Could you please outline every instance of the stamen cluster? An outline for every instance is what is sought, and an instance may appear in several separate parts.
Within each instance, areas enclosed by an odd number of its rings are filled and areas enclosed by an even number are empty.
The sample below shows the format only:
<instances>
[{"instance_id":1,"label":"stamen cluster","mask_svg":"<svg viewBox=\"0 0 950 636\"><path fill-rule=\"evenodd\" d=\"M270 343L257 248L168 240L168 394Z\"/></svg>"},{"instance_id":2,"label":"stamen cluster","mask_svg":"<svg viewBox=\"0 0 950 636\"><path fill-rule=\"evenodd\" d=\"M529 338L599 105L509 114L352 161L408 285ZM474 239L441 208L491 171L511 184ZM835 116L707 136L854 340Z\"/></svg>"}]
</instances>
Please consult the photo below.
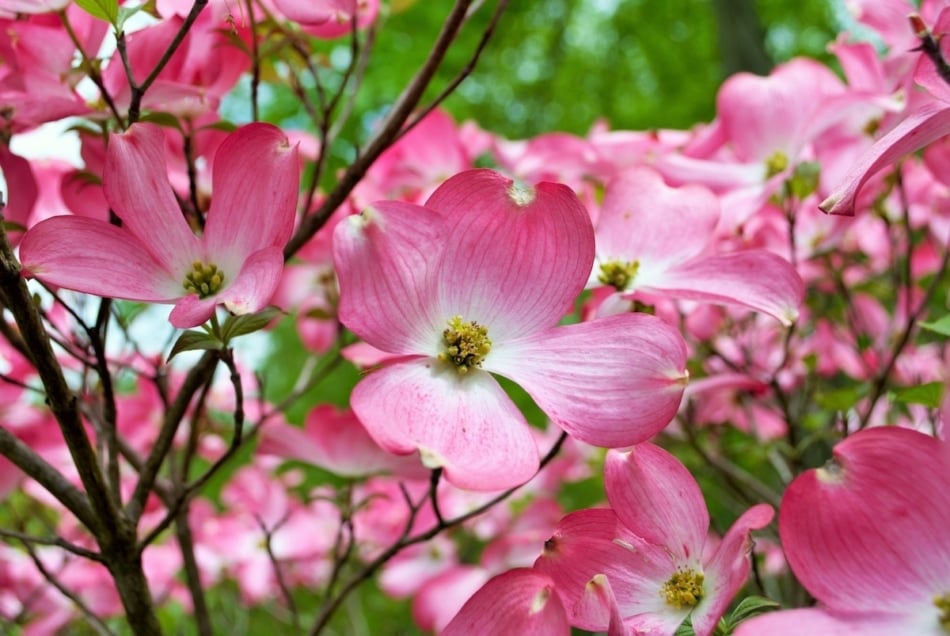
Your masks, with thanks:
<instances>
[{"instance_id":1,"label":"stamen cluster","mask_svg":"<svg viewBox=\"0 0 950 636\"><path fill-rule=\"evenodd\" d=\"M602 284L611 286L620 291L625 291L635 278L639 268L639 261L628 262L622 261L611 261L600 265L600 272L598 279Z\"/></svg>"},{"instance_id":2,"label":"stamen cluster","mask_svg":"<svg viewBox=\"0 0 950 636\"><path fill-rule=\"evenodd\" d=\"M661 588L660 593L667 603L678 610L695 607L703 597L703 590L704 574L690 570L678 570Z\"/></svg>"},{"instance_id":3,"label":"stamen cluster","mask_svg":"<svg viewBox=\"0 0 950 636\"><path fill-rule=\"evenodd\" d=\"M459 374L465 374L473 367L480 367L484 359L490 351L492 343L487 334L487 328L474 321L463 321L461 316L456 316L448 321L448 327L443 332L443 338L445 345L445 350L437 356L441 361L453 364Z\"/></svg>"},{"instance_id":4,"label":"stamen cluster","mask_svg":"<svg viewBox=\"0 0 950 636\"><path fill-rule=\"evenodd\" d=\"M186 275L182 284L184 289L190 293L196 293L202 300L217 293L222 288L224 280L224 275L214 263L206 264L197 260L193 262L193 270Z\"/></svg>"}]
</instances>

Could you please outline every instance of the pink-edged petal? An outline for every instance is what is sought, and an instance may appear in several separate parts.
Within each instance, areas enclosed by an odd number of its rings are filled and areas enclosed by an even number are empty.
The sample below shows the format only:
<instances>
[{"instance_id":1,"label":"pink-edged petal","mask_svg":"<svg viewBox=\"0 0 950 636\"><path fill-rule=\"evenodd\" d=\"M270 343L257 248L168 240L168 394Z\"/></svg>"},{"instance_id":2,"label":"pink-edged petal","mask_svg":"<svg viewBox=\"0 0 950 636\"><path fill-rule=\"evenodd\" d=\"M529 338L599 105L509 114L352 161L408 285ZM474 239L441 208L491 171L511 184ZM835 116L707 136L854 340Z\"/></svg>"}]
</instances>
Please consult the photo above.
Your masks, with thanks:
<instances>
[{"instance_id":1,"label":"pink-edged petal","mask_svg":"<svg viewBox=\"0 0 950 636\"><path fill-rule=\"evenodd\" d=\"M169 302L184 294L181 283L155 260L139 239L127 231L104 222L82 217L58 216L40 222L24 235L20 245L20 260L26 273L52 285L105 297L152 302Z\"/></svg>"},{"instance_id":2,"label":"pink-edged petal","mask_svg":"<svg viewBox=\"0 0 950 636\"><path fill-rule=\"evenodd\" d=\"M295 459L319 466L344 477L358 477L399 469L401 473L414 472L416 477L423 478L428 474L413 457L397 457L383 451L372 439L351 411L340 411L331 405L318 405L307 416L304 429L279 422L269 424L263 428L260 443L257 448L258 453L275 455L288 459Z\"/></svg>"},{"instance_id":3,"label":"pink-edged petal","mask_svg":"<svg viewBox=\"0 0 950 636\"><path fill-rule=\"evenodd\" d=\"M201 299L195 294L191 294L180 299L169 314L169 322L177 329L187 329L201 325L208 321L214 313L218 302L216 297Z\"/></svg>"},{"instance_id":4,"label":"pink-edged petal","mask_svg":"<svg viewBox=\"0 0 950 636\"><path fill-rule=\"evenodd\" d=\"M442 251L445 247L444 222L440 215L424 207L394 201L377 203L358 215L347 217L338 224L333 234L333 255L340 288L339 319L347 327L374 347L393 354L437 354L436 347L445 325L440 325L434 317L435 288Z\"/></svg>"},{"instance_id":5,"label":"pink-edged petal","mask_svg":"<svg viewBox=\"0 0 950 636\"><path fill-rule=\"evenodd\" d=\"M764 527L770 523L775 515L773 509L765 504L759 504L749 509L736 521L723 538L711 560L704 568L704 598L691 614L691 620L696 636L709 636L713 631L734 597L747 580L751 566L750 556L752 548L750 532Z\"/></svg>"},{"instance_id":6,"label":"pink-edged petal","mask_svg":"<svg viewBox=\"0 0 950 636\"><path fill-rule=\"evenodd\" d=\"M596 233L598 261L607 262L614 260L638 261L641 268L661 271L674 264L687 260L700 253L709 242L720 217L720 201L708 190L699 186L668 187L658 173L650 168L639 167L627 171L608 183L597 224Z\"/></svg>"},{"instance_id":7,"label":"pink-edged petal","mask_svg":"<svg viewBox=\"0 0 950 636\"><path fill-rule=\"evenodd\" d=\"M607 496L611 506L628 529L649 543L667 548L679 564L698 568L709 524L709 516L703 496L696 481L682 463L667 451L650 443L642 443L625 452L610 450L606 457L604 483Z\"/></svg>"},{"instance_id":8,"label":"pink-edged petal","mask_svg":"<svg viewBox=\"0 0 950 636\"><path fill-rule=\"evenodd\" d=\"M351 405L357 416L377 443L391 453L408 454L417 451L428 468L443 467L446 480L461 488L476 490L499 490L523 484L536 473L539 465L538 450L524 417L493 378L489 374L476 369L463 376L434 359L424 358L394 364L368 375L352 390Z\"/></svg>"},{"instance_id":9,"label":"pink-edged petal","mask_svg":"<svg viewBox=\"0 0 950 636\"><path fill-rule=\"evenodd\" d=\"M568 311L590 275L594 250L593 230L588 213L572 191L561 184L541 183L532 187L517 183L491 170L473 170L458 174L443 183L425 204L446 217L447 235L441 274L442 320L458 315L488 327L489 337L496 341L519 337L553 326Z\"/></svg>"},{"instance_id":10,"label":"pink-edged petal","mask_svg":"<svg viewBox=\"0 0 950 636\"><path fill-rule=\"evenodd\" d=\"M626 636L626 631L617 601L607 576L599 573L590 580L585 587L584 594L575 606L573 615L578 617L578 622L593 623L602 623L603 608L607 608L609 615L609 621L607 629L607 636Z\"/></svg>"},{"instance_id":11,"label":"pink-edged petal","mask_svg":"<svg viewBox=\"0 0 950 636\"><path fill-rule=\"evenodd\" d=\"M105 197L115 213L122 219L124 227L137 237L155 260L171 272L183 274L191 270L193 261L202 254L200 243L185 221L167 176L165 157L165 136L161 128L152 124L135 123L126 132L110 136L107 150L103 181Z\"/></svg>"},{"instance_id":12,"label":"pink-edged petal","mask_svg":"<svg viewBox=\"0 0 950 636\"><path fill-rule=\"evenodd\" d=\"M571 631L563 605L554 590L554 584L548 576L529 568L519 568L501 574L488 581L462 608L441 634L445 636L468 636L474 634L516 634L526 636L556 636L560 634L569 635Z\"/></svg>"},{"instance_id":13,"label":"pink-edged petal","mask_svg":"<svg viewBox=\"0 0 950 636\"><path fill-rule=\"evenodd\" d=\"M238 315L257 312L268 304L277 288L283 271L284 261L281 247L269 247L251 254L244 262L235 280L226 286L215 298L229 311Z\"/></svg>"},{"instance_id":14,"label":"pink-edged petal","mask_svg":"<svg viewBox=\"0 0 950 636\"><path fill-rule=\"evenodd\" d=\"M667 606L659 590L676 570L676 565L664 549L645 543L626 528L611 509L588 509L569 514L560 521L551 538L546 541L543 553L533 567L551 577L574 626L589 630L604 630L609 627L613 611L610 607L584 601L590 581L599 573L609 580L621 617L640 616L645 620L670 624L670 633L687 615L687 610L676 611Z\"/></svg>"},{"instance_id":15,"label":"pink-edged petal","mask_svg":"<svg viewBox=\"0 0 950 636\"><path fill-rule=\"evenodd\" d=\"M804 283L792 265L780 256L764 250L747 250L740 252L698 258L668 270L642 288L659 294L682 299L742 305L771 315L787 326L798 317L798 309L804 297Z\"/></svg>"},{"instance_id":16,"label":"pink-edged petal","mask_svg":"<svg viewBox=\"0 0 950 636\"><path fill-rule=\"evenodd\" d=\"M39 196L37 181L29 161L10 152L6 145L0 145L0 172L7 185L7 196L3 202L5 207L0 208L4 220L20 225L26 228L35 204ZM17 231L11 239L14 245L21 235Z\"/></svg>"},{"instance_id":17,"label":"pink-edged petal","mask_svg":"<svg viewBox=\"0 0 950 636\"><path fill-rule=\"evenodd\" d=\"M506 376L522 386L552 420L575 438L596 445L615 448L632 445L647 440L665 427L674 416L679 406L687 378L685 345L679 332L658 318L644 314L623 314L578 324L557 327L514 341L504 342L493 348L483 364L485 369Z\"/></svg>"},{"instance_id":18,"label":"pink-edged petal","mask_svg":"<svg viewBox=\"0 0 950 636\"><path fill-rule=\"evenodd\" d=\"M236 261L230 267L236 267L247 256L263 248L276 247L283 248L292 233L299 185L299 162L297 149L278 128L270 124L254 123L242 127L227 137L214 155L212 180L213 196L205 228L205 241L209 254L223 259L226 254ZM218 264L228 270L227 262Z\"/></svg>"},{"instance_id":19,"label":"pink-edged petal","mask_svg":"<svg viewBox=\"0 0 950 636\"><path fill-rule=\"evenodd\" d=\"M857 197L861 188L868 179L884 167L891 164L904 155L914 151L950 133L950 107L944 103L934 102L926 105L905 119L893 129L874 143L861 157L846 177L845 184L837 189L819 205L822 210L831 214L854 215Z\"/></svg>"},{"instance_id":20,"label":"pink-edged petal","mask_svg":"<svg viewBox=\"0 0 950 636\"><path fill-rule=\"evenodd\" d=\"M899 635L928 636L945 636L946 633L934 617L924 617L905 614L883 613L853 614L842 614L819 608L806 608L767 613L742 622L735 632L735 636L801 636L805 635L826 636L895 636Z\"/></svg>"},{"instance_id":21,"label":"pink-edged petal","mask_svg":"<svg viewBox=\"0 0 950 636\"><path fill-rule=\"evenodd\" d=\"M950 580L950 498L950 462L941 441L909 429L888 427L867 429L852 435L834 447L834 462L823 469L809 471L796 478L787 489L780 508L779 530L787 560L800 581L814 597L833 609L843 611L900 611L906 606L946 594Z\"/></svg>"}]
</instances>

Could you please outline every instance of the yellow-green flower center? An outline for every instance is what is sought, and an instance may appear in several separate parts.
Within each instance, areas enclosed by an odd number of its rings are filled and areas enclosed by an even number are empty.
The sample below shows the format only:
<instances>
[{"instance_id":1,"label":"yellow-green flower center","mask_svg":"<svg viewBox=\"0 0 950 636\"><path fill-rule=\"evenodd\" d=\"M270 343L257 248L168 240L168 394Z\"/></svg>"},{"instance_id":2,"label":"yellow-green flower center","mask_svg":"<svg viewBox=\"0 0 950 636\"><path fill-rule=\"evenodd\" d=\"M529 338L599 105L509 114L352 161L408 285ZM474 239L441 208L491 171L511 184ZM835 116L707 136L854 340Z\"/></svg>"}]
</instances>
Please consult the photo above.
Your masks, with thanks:
<instances>
[{"instance_id":1,"label":"yellow-green flower center","mask_svg":"<svg viewBox=\"0 0 950 636\"><path fill-rule=\"evenodd\" d=\"M600 273L597 279L605 285L609 285L620 291L624 291L628 289L636 276L639 266L639 261L628 262L624 261L611 261L600 265Z\"/></svg>"},{"instance_id":2,"label":"yellow-green flower center","mask_svg":"<svg viewBox=\"0 0 950 636\"><path fill-rule=\"evenodd\" d=\"M773 177L788 168L789 162L787 155L781 151L777 151L766 159L765 163L767 171L767 178Z\"/></svg>"},{"instance_id":3,"label":"yellow-green flower center","mask_svg":"<svg viewBox=\"0 0 950 636\"><path fill-rule=\"evenodd\" d=\"M950 634L950 592L934 598L934 604L940 612L939 618L938 619L943 630L949 634Z\"/></svg>"},{"instance_id":4,"label":"yellow-green flower center","mask_svg":"<svg viewBox=\"0 0 950 636\"><path fill-rule=\"evenodd\" d=\"M456 316L448 321L448 327L443 331L444 351L438 355L439 359L444 362L453 364L459 374L465 374L473 367L479 367L491 349L492 342L487 335L487 328L474 321L463 321L461 316Z\"/></svg>"},{"instance_id":5,"label":"yellow-green flower center","mask_svg":"<svg viewBox=\"0 0 950 636\"><path fill-rule=\"evenodd\" d=\"M206 264L198 260L194 261L192 271L187 274L182 284L186 292L196 294L202 299L206 298L215 294L222 288L224 281L224 275L215 264Z\"/></svg>"},{"instance_id":6,"label":"yellow-green flower center","mask_svg":"<svg viewBox=\"0 0 950 636\"><path fill-rule=\"evenodd\" d=\"M660 594L669 605L678 610L695 607L703 597L703 588L704 574L691 570L679 570L661 587Z\"/></svg>"}]
</instances>

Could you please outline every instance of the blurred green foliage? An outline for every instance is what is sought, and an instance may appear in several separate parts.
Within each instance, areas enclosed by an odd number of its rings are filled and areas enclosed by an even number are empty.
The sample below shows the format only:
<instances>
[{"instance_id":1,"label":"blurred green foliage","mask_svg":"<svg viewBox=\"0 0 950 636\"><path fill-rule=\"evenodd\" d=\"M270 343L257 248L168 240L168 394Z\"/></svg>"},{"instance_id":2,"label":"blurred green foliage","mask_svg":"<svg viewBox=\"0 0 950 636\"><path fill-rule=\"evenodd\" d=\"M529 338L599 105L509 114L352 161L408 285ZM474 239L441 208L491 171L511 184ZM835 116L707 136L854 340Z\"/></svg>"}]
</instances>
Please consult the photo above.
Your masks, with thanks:
<instances>
[{"instance_id":1,"label":"blurred green foliage","mask_svg":"<svg viewBox=\"0 0 950 636\"><path fill-rule=\"evenodd\" d=\"M524 138L556 129L583 135L596 120L603 118L616 128L641 129L664 127L686 128L713 117L716 91L727 74L727 62L743 32L760 27L761 46L774 64L800 54L829 59L824 47L834 38L841 11L833 11L832 0L548 0L532 2L512 1L474 73L445 104L458 120L472 119L488 130L510 138ZM390 11L380 29L358 110L371 116L391 102L422 62L451 3L402 0L403 9ZM489 1L467 26L435 88L439 90L468 61L495 4ZM761 60L747 59L742 68L762 70Z\"/></svg>"}]
</instances>

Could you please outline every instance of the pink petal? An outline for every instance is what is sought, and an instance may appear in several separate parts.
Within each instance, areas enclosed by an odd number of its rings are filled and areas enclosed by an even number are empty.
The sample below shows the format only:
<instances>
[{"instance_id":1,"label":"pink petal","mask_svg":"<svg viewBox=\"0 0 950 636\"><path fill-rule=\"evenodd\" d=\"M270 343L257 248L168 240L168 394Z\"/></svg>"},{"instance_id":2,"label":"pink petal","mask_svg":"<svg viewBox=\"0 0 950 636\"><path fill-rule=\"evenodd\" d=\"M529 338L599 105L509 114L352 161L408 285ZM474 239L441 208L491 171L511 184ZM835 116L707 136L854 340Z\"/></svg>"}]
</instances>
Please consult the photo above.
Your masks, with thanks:
<instances>
[{"instance_id":1,"label":"pink petal","mask_svg":"<svg viewBox=\"0 0 950 636\"><path fill-rule=\"evenodd\" d=\"M677 563L699 569L701 554L708 530L709 517L703 496L694 478L678 459L663 449L650 443L643 443L626 452L611 450L606 456L604 482L608 500L620 519L629 530L649 543L667 548Z\"/></svg>"},{"instance_id":2,"label":"pink petal","mask_svg":"<svg viewBox=\"0 0 950 636\"><path fill-rule=\"evenodd\" d=\"M213 196L205 229L205 243L212 260L221 259L217 264L226 270L236 269L247 256L263 248L274 247L283 248L292 233L299 185L299 164L297 148L290 145L285 135L276 127L269 124L257 123L244 126L228 136L218 149L213 160Z\"/></svg>"},{"instance_id":3,"label":"pink petal","mask_svg":"<svg viewBox=\"0 0 950 636\"><path fill-rule=\"evenodd\" d=\"M626 631L617 601L612 589L608 578L603 574L597 574L587 583L583 596L574 607L574 615L578 617L578 622L593 623L602 623L602 614L605 607L609 613L609 621L607 631L607 636L626 636Z\"/></svg>"},{"instance_id":4,"label":"pink petal","mask_svg":"<svg viewBox=\"0 0 950 636\"><path fill-rule=\"evenodd\" d=\"M859 612L900 611L911 603L930 602L936 596L945 594L950 580L950 488L950 461L940 441L909 429L890 427L869 429L853 434L834 448L834 463L823 469L806 472L789 484L780 508L779 529L786 556L797 577L815 598L834 610Z\"/></svg>"},{"instance_id":5,"label":"pink petal","mask_svg":"<svg viewBox=\"0 0 950 636\"><path fill-rule=\"evenodd\" d=\"M426 353L435 354L444 325L440 325L433 316L441 249L445 242L442 218L427 208L394 201L376 203L361 214L344 219L335 227L333 244L334 260L340 287L339 319L347 327L374 347L391 353L410 354Z\"/></svg>"},{"instance_id":6,"label":"pink petal","mask_svg":"<svg viewBox=\"0 0 950 636\"><path fill-rule=\"evenodd\" d=\"M605 262L613 260L640 261L641 267L660 271L697 255L709 244L720 215L719 200L708 190L699 186L668 187L658 173L646 167L638 167L624 173L608 183L596 229L598 261Z\"/></svg>"},{"instance_id":7,"label":"pink petal","mask_svg":"<svg viewBox=\"0 0 950 636\"><path fill-rule=\"evenodd\" d=\"M741 623L735 632L735 636L800 636L804 635L829 636L894 636L898 635L931 636L944 636L946 632L933 620L929 630L917 616L902 614L839 614L820 608L808 608L772 612L757 616Z\"/></svg>"},{"instance_id":8,"label":"pink petal","mask_svg":"<svg viewBox=\"0 0 950 636\"><path fill-rule=\"evenodd\" d=\"M571 190L561 184L541 183L532 188L514 182L491 170L472 170L455 175L440 186L427 201L426 206L439 212L446 218L447 234L441 273L441 305L445 320L459 314L466 320L474 320L489 328L489 337L496 341L524 336L554 325L567 312L589 276L593 260L593 231L588 213Z\"/></svg>"},{"instance_id":9,"label":"pink petal","mask_svg":"<svg viewBox=\"0 0 950 636\"><path fill-rule=\"evenodd\" d=\"M611 622L612 608L585 601L589 583L598 573L607 576L622 617L642 616L641 620L649 620L646 615L658 622L671 624L670 632L686 617L686 611L676 611L667 606L659 591L677 568L666 550L645 543L626 528L613 511L608 509L588 509L569 514L560 521L551 538L545 542L544 552L535 563L535 569L550 576L574 626L589 630L606 630Z\"/></svg>"},{"instance_id":10,"label":"pink petal","mask_svg":"<svg viewBox=\"0 0 950 636\"><path fill-rule=\"evenodd\" d=\"M250 255L244 262L235 280L225 287L216 297L228 311L238 315L257 312L267 306L277 288L283 271L284 261L281 247L275 246L262 249Z\"/></svg>"},{"instance_id":11,"label":"pink petal","mask_svg":"<svg viewBox=\"0 0 950 636\"><path fill-rule=\"evenodd\" d=\"M424 464L430 468L443 467L446 480L458 487L475 490L499 490L523 484L537 472L539 460L537 447L522 414L490 375L476 369L462 376L429 357L394 364L370 374L354 388L351 399L352 409L376 442L390 453L403 454L419 451Z\"/></svg>"},{"instance_id":12,"label":"pink petal","mask_svg":"<svg viewBox=\"0 0 950 636\"><path fill-rule=\"evenodd\" d=\"M109 204L128 230L137 237L153 258L170 272L184 274L191 270L193 261L203 254L199 241L186 223L168 180L165 159L165 135L157 125L136 123L127 132L112 135L109 139L103 176L104 193Z\"/></svg>"},{"instance_id":13,"label":"pink petal","mask_svg":"<svg viewBox=\"0 0 950 636\"><path fill-rule=\"evenodd\" d=\"M35 176L29 161L10 152L6 145L0 145L0 172L7 185L4 201L5 207L1 208L4 220L28 227L29 221L39 194L39 190ZM16 232L11 239L14 245L20 236L20 232Z\"/></svg>"},{"instance_id":14,"label":"pink petal","mask_svg":"<svg viewBox=\"0 0 950 636\"><path fill-rule=\"evenodd\" d=\"M845 184L837 189L818 206L826 212L834 214L854 215L857 197L861 188L870 177L883 168L893 163L899 158L924 146L950 133L950 109L946 104L935 102L926 105L908 117L893 129L874 143L863 155L847 176Z\"/></svg>"},{"instance_id":15,"label":"pink petal","mask_svg":"<svg viewBox=\"0 0 950 636\"><path fill-rule=\"evenodd\" d=\"M213 296L201 300L196 294L191 294L180 299L169 314L169 322L177 329L187 329L201 325L208 321L214 313L218 302L217 298Z\"/></svg>"},{"instance_id":16,"label":"pink petal","mask_svg":"<svg viewBox=\"0 0 950 636\"><path fill-rule=\"evenodd\" d=\"M519 568L501 574L488 581L474 596L470 598L441 634L445 636L468 636L474 634L516 634L526 636L556 636L560 634L569 635L571 631L563 605L554 590L554 583L545 575L529 568Z\"/></svg>"},{"instance_id":17,"label":"pink petal","mask_svg":"<svg viewBox=\"0 0 950 636\"><path fill-rule=\"evenodd\" d=\"M772 315L786 325L790 324L798 317L798 309L804 297L804 282L789 262L777 255L764 250L747 250L740 252L698 258L668 270L648 284L644 285L643 289L675 298L741 305Z\"/></svg>"},{"instance_id":18,"label":"pink petal","mask_svg":"<svg viewBox=\"0 0 950 636\"><path fill-rule=\"evenodd\" d=\"M514 341L500 343L492 349L482 366L487 370L508 377L523 387L551 419L577 439L596 445L617 448L645 441L663 429L674 416L679 406L686 382L686 347L679 332L659 319L645 314L623 314L588 322L554 328Z\"/></svg>"},{"instance_id":19,"label":"pink petal","mask_svg":"<svg viewBox=\"0 0 950 636\"><path fill-rule=\"evenodd\" d=\"M25 234L20 245L20 258L25 272L49 284L100 296L152 302L169 302L184 294L181 282L156 261L142 243L128 231L104 222L83 217L57 216L40 222Z\"/></svg>"},{"instance_id":20,"label":"pink petal","mask_svg":"<svg viewBox=\"0 0 950 636\"><path fill-rule=\"evenodd\" d=\"M759 504L749 509L736 521L723 538L711 560L704 568L704 598L691 614L691 619L696 636L710 636L735 596L747 580L751 566L750 556L752 548L752 543L749 535L752 530L760 529L769 524L774 516L773 508L765 504Z\"/></svg>"}]
</instances>

